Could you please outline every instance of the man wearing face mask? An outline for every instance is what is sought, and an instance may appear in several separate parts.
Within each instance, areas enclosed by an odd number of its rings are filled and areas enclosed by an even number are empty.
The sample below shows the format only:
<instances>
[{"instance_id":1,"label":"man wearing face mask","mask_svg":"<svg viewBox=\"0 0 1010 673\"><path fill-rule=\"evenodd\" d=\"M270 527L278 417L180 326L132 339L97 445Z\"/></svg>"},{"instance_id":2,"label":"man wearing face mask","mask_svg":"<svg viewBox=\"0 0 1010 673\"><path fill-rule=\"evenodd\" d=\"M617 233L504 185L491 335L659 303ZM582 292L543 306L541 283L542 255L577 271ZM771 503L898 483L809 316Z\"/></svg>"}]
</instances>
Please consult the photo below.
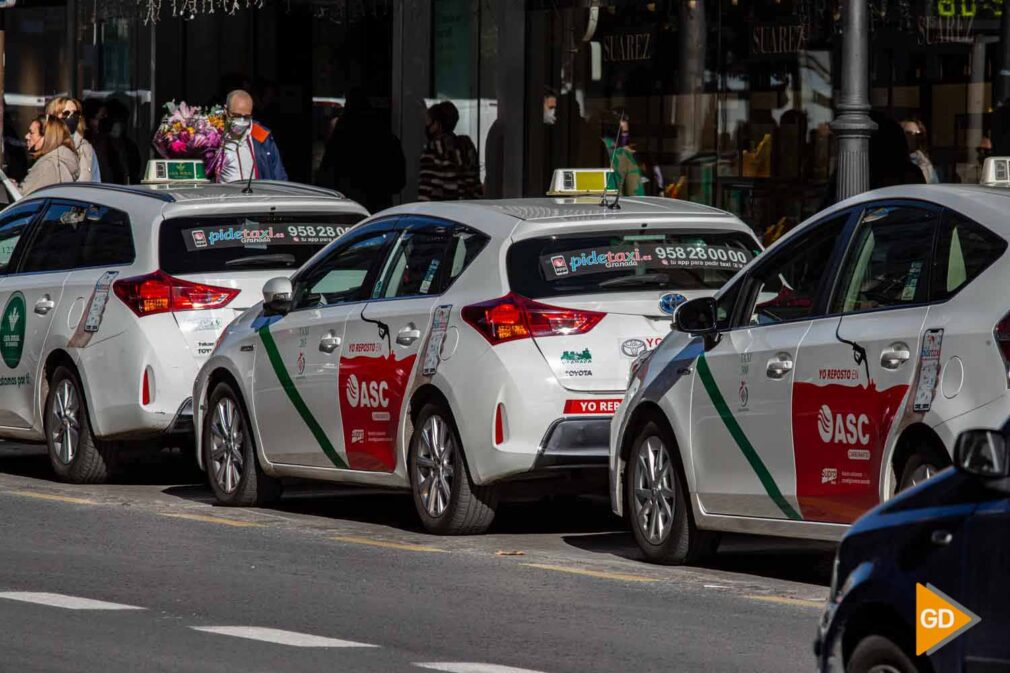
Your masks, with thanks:
<instances>
[{"instance_id":1,"label":"man wearing face mask","mask_svg":"<svg viewBox=\"0 0 1010 673\"><path fill-rule=\"evenodd\" d=\"M279 150L270 131L261 125L253 121L253 101L250 94L242 90L235 90L228 94L226 101L226 131L222 147L212 169L219 182L244 181L251 179L272 180L289 180L282 162Z\"/></svg>"},{"instance_id":2,"label":"man wearing face mask","mask_svg":"<svg viewBox=\"0 0 1010 673\"><path fill-rule=\"evenodd\" d=\"M80 164L78 182L101 182L101 174L98 161L93 146L83 135L84 127L82 116L82 104L75 98L60 96L50 100L46 107L46 115L57 118L63 121L71 135Z\"/></svg>"}]
</instances>

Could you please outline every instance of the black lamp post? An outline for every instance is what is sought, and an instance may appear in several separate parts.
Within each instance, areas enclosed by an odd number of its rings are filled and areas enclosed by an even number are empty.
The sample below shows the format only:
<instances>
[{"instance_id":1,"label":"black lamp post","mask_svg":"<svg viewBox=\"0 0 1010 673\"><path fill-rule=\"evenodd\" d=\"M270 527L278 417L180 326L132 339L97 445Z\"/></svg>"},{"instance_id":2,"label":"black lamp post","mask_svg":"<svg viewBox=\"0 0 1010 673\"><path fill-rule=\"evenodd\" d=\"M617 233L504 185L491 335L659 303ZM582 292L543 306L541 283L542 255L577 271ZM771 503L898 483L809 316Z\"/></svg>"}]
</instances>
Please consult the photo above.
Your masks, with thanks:
<instances>
[{"instance_id":1,"label":"black lamp post","mask_svg":"<svg viewBox=\"0 0 1010 673\"><path fill-rule=\"evenodd\" d=\"M869 68L869 29L867 0L842 0L842 69L841 90L836 106L836 117L830 126L838 138L837 195L840 200L856 195L869 189L869 139L876 126L867 113L870 109L868 72Z\"/></svg>"}]
</instances>

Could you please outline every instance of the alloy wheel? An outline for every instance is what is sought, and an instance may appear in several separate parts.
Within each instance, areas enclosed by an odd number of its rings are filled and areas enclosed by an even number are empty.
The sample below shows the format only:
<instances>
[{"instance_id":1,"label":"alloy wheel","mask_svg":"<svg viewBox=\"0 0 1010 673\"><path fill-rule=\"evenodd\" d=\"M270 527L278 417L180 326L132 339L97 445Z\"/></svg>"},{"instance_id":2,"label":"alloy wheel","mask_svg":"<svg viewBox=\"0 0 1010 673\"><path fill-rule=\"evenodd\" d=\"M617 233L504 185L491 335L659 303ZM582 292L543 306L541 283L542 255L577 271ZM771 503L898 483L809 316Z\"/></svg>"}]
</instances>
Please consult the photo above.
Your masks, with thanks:
<instances>
[{"instance_id":1,"label":"alloy wheel","mask_svg":"<svg viewBox=\"0 0 1010 673\"><path fill-rule=\"evenodd\" d=\"M423 505L429 516L436 518L442 515L448 507L452 491L452 481L454 477L454 453L456 449L454 437L445 419L436 414L428 417L423 425L416 453L416 476L415 481Z\"/></svg>"},{"instance_id":2,"label":"alloy wheel","mask_svg":"<svg viewBox=\"0 0 1010 673\"><path fill-rule=\"evenodd\" d=\"M79 446L80 436L80 411L79 396L73 383L68 379L63 379L58 384L50 411L50 431L52 442L58 458L63 464L68 465L74 460Z\"/></svg>"},{"instance_id":3,"label":"alloy wheel","mask_svg":"<svg viewBox=\"0 0 1010 673\"><path fill-rule=\"evenodd\" d=\"M640 530L651 544L658 545L662 543L671 529L674 517L675 503L675 477L668 449L658 436L650 436L640 445L637 455L633 500L636 520Z\"/></svg>"},{"instance_id":4,"label":"alloy wheel","mask_svg":"<svg viewBox=\"0 0 1010 673\"><path fill-rule=\"evenodd\" d=\"M899 669L889 664L879 664L874 666L869 669L868 673L902 673Z\"/></svg>"},{"instance_id":5,"label":"alloy wheel","mask_svg":"<svg viewBox=\"0 0 1010 673\"><path fill-rule=\"evenodd\" d=\"M911 488L927 480L935 475L939 471L934 465L927 463L923 463L916 467L909 476L906 488Z\"/></svg>"},{"instance_id":6,"label":"alloy wheel","mask_svg":"<svg viewBox=\"0 0 1010 673\"><path fill-rule=\"evenodd\" d=\"M217 486L226 494L231 494L238 488L244 464L244 455L243 450L245 439L238 407L232 399L225 397L220 399L215 407L210 428L210 459L213 477Z\"/></svg>"}]
</instances>

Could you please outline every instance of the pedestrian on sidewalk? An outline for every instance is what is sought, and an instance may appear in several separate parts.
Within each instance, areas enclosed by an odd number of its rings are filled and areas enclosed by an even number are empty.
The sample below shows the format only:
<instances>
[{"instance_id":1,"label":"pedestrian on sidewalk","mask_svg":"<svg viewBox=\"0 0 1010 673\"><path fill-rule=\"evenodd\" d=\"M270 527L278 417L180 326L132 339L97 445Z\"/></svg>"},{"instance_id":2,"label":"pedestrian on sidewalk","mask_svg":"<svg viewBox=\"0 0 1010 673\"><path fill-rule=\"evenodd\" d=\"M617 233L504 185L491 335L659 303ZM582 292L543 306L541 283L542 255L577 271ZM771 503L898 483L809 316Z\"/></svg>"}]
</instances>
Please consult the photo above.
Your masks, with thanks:
<instances>
[{"instance_id":1,"label":"pedestrian on sidewalk","mask_svg":"<svg viewBox=\"0 0 1010 673\"><path fill-rule=\"evenodd\" d=\"M62 120L49 116L41 116L31 122L26 139L31 154L36 160L20 188L22 194L27 195L42 187L59 183L74 182L79 178L80 162L70 132Z\"/></svg>"},{"instance_id":2,"label":"pedestrian on sidewalk","mask_svg":"<svg viewBox=\"0 0 1010 673\"><path fill-rule=\"evenodd\" d=\"M431 106L427 111L425 128L428 140L420 159L418 201L442 201L476 199L482 197L477 150L468 136L457 136L454 132L460 117L456 106L447 100Z\"/></svg>"},{"instance_id":3,"label":"pedestrian on sidewalk","mask_svg":"<svg viewBox=\"0 0 1010 673\"><path fill-rule=\"evenodd\" d=\"M79 159L79 182L101 182L101 174L97 157L93 146L84 136L85 125L82 114L84 106L76 99L71 97L59 96L50 100L46 107L46 114L61 119L70 133Z\"/></svg>"},{"instance_id":4,"label":"pedestrian on sidewalk","mask_svg":"<svg viewBox=\"0 0 1010 673\"><path fill-rule=\"evenodd\" d=\"M244 181L251 179L274 180L289 180L282 162L280 153L270 130L253 120L254 103L251 94L240 89L229 93L226 99L226 133L221 147L211 164L210 171L219 182Z\"/></svg>"}]
</instances>

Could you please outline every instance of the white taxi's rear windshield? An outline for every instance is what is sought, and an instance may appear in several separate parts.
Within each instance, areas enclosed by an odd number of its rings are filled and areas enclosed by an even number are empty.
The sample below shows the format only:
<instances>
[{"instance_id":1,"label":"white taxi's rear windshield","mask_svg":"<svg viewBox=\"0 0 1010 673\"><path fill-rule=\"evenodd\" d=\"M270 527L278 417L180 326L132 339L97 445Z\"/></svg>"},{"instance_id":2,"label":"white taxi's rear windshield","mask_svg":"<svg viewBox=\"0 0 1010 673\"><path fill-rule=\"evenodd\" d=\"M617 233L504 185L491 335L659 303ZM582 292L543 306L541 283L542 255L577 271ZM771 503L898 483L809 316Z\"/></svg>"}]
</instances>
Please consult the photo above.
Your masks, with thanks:
<instances>
[{"instance_id":1,"label":"white taxi's rear windshield","mask_svg":"<svg viewBox=\"0 0 1010 673\"><path fill-rule=\"evenodd\" d=\"M685 290L714 290L719 288L760 251L753 237L737 232L717 232L653 231L646 234L638 230L600 234L534 238L516 242L509 250L507 260L511 290L528 297L537 298L576 294L592 294L632 291L636 289Z\"/></svg>"},{"instance_id":2,"label":"white taxi's rear windshield","mask_svg":"<svg viewBox=\"0 0 1010 673\"><path fill-rule=\"evenodd\" d=\"M365 216L355 213L329 213L312 215L262 214L193 217L168 219L162 223L159 238L160 267L167 273L178 274L269 269L293 269L299 267L320 249L345 232Z\"/></svg>"}]
</instances>

